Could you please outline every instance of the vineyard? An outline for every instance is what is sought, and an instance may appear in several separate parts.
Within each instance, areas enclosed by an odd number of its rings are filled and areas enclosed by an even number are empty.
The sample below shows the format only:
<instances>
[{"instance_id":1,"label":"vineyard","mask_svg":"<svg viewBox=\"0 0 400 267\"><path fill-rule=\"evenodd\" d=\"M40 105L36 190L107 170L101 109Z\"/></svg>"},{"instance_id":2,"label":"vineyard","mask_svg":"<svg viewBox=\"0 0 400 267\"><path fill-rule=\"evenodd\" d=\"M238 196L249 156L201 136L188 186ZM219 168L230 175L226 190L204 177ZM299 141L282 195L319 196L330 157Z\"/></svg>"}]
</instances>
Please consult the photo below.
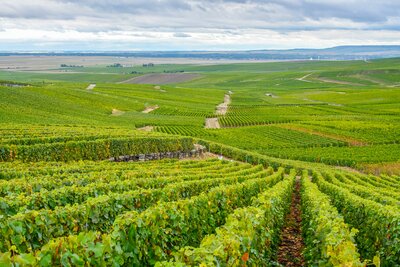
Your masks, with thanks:
<instances>
[{"instance_id":1,"label":"vineyard","mask_svg":"<svg viewBox=\"0 0 400 267\"><path fill-rule=\"evenodd\" d=\"M290 206L295 183L301 183L303 229L306 237L304 257L310 265L363 266L368 262L380 262L381 266L393 266L400 261L400 247L398 242L400 217L400 176L379 176L354 174L338 171L320 171L271 168L232 161L210 160L168 160L140 163L119 163L84 161L77 163L2 163L2 177L9 178L1 180L1 260L2 264L30 266L100 265L104 266L141 265L172 266L205 264L209 266L216 264L239 265L268 265L274 262L284 217Z\"/></svg>"},{"instance_id":2,"label":"vineyard","mask_svg":"<svg viewBox=\"0 0 400 267\"><path fill-rule=\"evenodd\" d=\"M73 72L0 71L0 152L0 266L305 266L400 266L400 122L399 59L334 62L287 62L232 64L159 64L151 70L140 66L113 68L98 65L75 68ZM129 84L123 82L141 75L183 71L196 75L196 79L164 85ZM218 107L229 93L230 100L225 113L220 113ZM214 118L219 127L208 128L205 121ZM89 83L97 85L88 90Z\"/></svg>"}]
</instances>

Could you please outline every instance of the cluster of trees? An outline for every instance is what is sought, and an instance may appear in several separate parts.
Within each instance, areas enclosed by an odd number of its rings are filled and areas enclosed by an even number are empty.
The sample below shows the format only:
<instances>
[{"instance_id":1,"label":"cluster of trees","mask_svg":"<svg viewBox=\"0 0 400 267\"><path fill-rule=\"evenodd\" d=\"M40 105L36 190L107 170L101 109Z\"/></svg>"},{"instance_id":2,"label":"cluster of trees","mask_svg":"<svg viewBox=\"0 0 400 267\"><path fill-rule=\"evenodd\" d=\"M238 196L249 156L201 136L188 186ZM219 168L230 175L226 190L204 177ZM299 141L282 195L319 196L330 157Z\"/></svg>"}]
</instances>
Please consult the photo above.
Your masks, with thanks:
<instances>
[{"instance_id":1,"label":"cluster of trees","mask_svg":"<svg viewBox=\"0 0 400 267\"><path fill-rule=\"evenodd\" d=\"M113 63L115 64L107 65L107 67L117 67L118 68L123 67L123 65L119 63Z\"/></svg>"},{"instance_id":2,"label":"cluster of trees","mask_svg":"<svg viewBox=\"0 0 400 267\"><path fill-rule=\"evenodd\" d=\"M165 70L162 72L167 73L182 73L185 71L183 70Z\"/></svg>"},{"instance_id":3,"label":"cluster of trees","mask_svg":"<svg viewBox=\"0 0 400 267\"><path fill-rule=\"evenodd\" d=\"M144 67L153 67L156 65L153 63L145 63L141 65Z\"/></svg>"},{"instance_id":4,"label":"cluster of trees","mask_svg":"<svg viewBox=\"0 0 400 267\"><path fill-rule=\"evenodd\" d=\"M84 66L83 65L79 65L65 64L61 64L60 67L63 68L69 67L72 68L83 68Z\"/></svg>"}]
</instances>

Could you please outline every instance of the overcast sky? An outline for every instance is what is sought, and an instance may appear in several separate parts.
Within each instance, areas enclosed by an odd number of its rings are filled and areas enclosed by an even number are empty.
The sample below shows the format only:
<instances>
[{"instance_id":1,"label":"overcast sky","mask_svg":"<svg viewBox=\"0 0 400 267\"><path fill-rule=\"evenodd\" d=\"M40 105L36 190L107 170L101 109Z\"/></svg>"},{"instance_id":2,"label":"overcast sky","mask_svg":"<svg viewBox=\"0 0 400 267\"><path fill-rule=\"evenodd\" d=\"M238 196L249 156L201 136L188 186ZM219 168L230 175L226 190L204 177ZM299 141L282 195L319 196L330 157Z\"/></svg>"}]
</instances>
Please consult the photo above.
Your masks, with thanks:
<instances>
[{"instance_id":1,"label":"overcast sky","mask_svg":"<svg viewBox=\"0 0 400 267\"><path fill-rule=\"evenodd\" d=\"M400 0L220 0L192 1L188 0L24 0L0 0L0 50L108 50L237 50L260 49L313 48L329 47L338 45L381 44L400 44Z\"/></svg>"}]
</instances>

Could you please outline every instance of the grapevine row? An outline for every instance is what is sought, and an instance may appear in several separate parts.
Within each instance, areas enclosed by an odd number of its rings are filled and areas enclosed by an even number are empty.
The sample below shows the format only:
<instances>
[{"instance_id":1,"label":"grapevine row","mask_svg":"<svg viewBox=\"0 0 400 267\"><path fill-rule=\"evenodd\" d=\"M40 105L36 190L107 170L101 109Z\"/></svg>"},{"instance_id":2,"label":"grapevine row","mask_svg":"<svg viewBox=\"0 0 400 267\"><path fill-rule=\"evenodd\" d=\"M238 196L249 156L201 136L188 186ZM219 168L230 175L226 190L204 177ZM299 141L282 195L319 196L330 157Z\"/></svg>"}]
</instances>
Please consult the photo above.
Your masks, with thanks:
<instances>
[{"instance_id":1,"label":"grapevine row","mask_svg":"<svg viewBox=\"0 0 400 267\"><path fill-rule=\"evenodd\" d=\"M224 225L216 229L216 234L212 234L205 237L201 242L200 246L196 248L190 247L185 247L174 253L174 259L169 261L159 262L155 266L241 266L245 265L254 266L264 266L273 263L275 259L277 246L279 242L279 238L280 230L283 225L284 217L288 210L290 203L296 173L293 169L288 177L271 188L264 191L254 198L250 206L236 209L233 214L229 215Z\"/></svg>"},{"instance_id":2,"label":"grapevine row","mask_svg":"<svg viewBox=\"0 0 400 267\"><path fill-rule=\"evenodd\" d=\"M62 237L51 240L47 239L48 244L35 252L25 254L30 250L19 250L20 255L12 255L16 252L6 252L0 255L4 262L15 263L28 260L27 266L31 266L40 262L49 265L58 265L65 260L105 266L138 265L145 265L154 264L155 261L168 259L172 250L176 247L190 245L197 245L200 239L208 234L212 233L215 228L225 223L226 218L235 208L247 206L251 203L253 197L282 180L283 176L283 168L280 171L269 177L249 179L240 184L236 182L231 185L222 185L192 198L173 202L162 202L141 212L135 211L127 212L117 217L111 229L111 234L90 233L82 233L77 236L70 236ZM174 200L170 194L167 201Z\"/></svg>"}]
</instances>

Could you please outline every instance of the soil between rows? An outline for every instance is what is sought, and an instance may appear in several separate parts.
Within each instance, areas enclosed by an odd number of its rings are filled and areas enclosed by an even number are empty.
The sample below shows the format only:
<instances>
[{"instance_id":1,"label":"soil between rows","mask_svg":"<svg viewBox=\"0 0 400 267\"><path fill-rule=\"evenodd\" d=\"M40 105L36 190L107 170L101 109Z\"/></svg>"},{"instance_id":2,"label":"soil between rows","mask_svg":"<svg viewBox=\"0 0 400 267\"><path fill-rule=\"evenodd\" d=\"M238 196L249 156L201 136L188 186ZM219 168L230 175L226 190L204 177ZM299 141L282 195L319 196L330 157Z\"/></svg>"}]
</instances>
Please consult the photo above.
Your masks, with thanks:
<instances>
[{"instance_id":1,"label":"soil between rows","mask_svg":"<svg viewBox=\"0 0 400 267\"><path fill-rule=\"evenodd\" d=\"M278 263L283 266L296 267L301 266L305 266L305 262L303 257L302 252L304 248L304 244L302 236L301 223L302 222L301 215L301 207L300 188L301 186L299 177L296 181L295 189L292 196L292 201L290 210L289 214L285 217L285 224L282 230L281 237L281 242L278 249Z\"/></svg>"}]
</instances>

